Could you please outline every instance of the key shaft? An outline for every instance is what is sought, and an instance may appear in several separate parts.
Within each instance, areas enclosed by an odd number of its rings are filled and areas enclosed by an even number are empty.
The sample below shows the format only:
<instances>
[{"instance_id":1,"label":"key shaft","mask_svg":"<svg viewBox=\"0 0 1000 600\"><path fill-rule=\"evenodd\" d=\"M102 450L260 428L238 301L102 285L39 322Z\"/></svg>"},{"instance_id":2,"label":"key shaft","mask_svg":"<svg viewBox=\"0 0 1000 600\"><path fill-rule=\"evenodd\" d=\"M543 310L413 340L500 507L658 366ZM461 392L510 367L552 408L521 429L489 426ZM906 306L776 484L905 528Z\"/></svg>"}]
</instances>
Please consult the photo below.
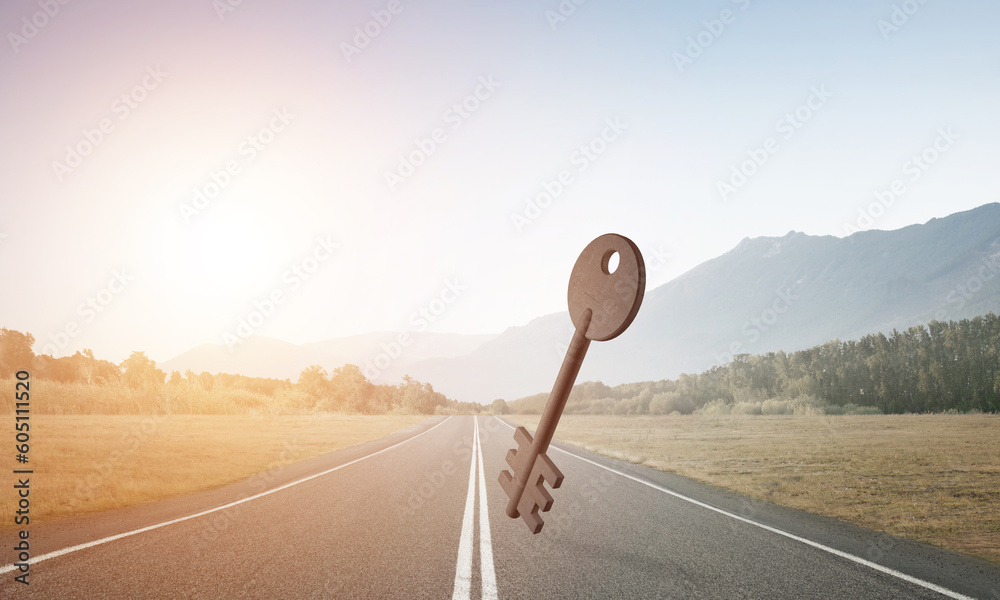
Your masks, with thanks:
<instances>
[{"instance_id":1,"label":"key shaft","mask_svg":"<svg viewBox=\"0 0 1000 600\"><path fill-rule=\"evenodd\" d=\"M544 409L530 447L519 450L517 460L524 468L514 470L515 487L506 509L506 514L513 519L519 516L518 505L525 488L531 468L538 456L547 451L590 344L591 340L586 337L586 332L592 317L592 311L588 307L575 331ZM520 452L525 452L526 456L520 456Z\"/></svg>"}]
</instances>

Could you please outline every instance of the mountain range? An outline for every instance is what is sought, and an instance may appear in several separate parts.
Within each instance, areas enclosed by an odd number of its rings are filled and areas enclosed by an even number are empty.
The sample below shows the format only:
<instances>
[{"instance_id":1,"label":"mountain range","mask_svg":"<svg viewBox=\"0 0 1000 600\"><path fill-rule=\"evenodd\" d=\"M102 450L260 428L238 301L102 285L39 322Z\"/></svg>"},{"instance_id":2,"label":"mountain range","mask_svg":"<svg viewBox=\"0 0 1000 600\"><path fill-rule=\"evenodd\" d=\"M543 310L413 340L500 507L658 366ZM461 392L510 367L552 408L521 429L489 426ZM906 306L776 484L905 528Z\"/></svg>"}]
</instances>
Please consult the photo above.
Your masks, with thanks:
<instances>
[{"instance_id":1,"label":"mountain range","mask_svg":"<svg viewBox=\"0 0 1000 600\"><path fill-rule=\"evenodd\" d=\"M632 327L613 341L591 345L577 381L600 380L607 384L674 378L681 373L700 372L730 360L734 354L800 350L834 339L855 339L869 333L899 329L934 320L961 319L1000 309L1000 216L1000 204L992 204L893 231L865 230L842 238L791 232L782 237L747 238L723 254L648 292ZM294 378L310 363L330 369L348 362L358 364L376 381L397 381L404 373L433 384L435 389L461 401L488 402L496 398L514 399L550 389L573 331L567 312L543 316L494 336L410 333L406 347L398 346L399 332L385 332L299 345L266 338L251 338L234 354L222 345L205 344L163 363L160 368Z\"/></svg>"}]
</instances>

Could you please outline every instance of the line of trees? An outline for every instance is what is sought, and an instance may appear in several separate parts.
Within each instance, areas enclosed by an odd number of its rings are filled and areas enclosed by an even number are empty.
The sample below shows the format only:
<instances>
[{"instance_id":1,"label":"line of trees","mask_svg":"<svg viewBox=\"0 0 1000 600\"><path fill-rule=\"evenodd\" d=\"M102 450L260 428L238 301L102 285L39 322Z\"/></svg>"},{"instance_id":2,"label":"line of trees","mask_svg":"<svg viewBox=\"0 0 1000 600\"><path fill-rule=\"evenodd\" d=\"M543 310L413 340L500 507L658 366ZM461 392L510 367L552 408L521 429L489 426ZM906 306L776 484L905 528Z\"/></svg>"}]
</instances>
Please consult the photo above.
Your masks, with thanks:
<instances>
[{"instance_id":1,"label":"line of trees","mask_svg":"<svg viewBox=\"0 0 1000 600\"><path fill-rule=\"evenodd\" d=\"M459 403L434 390L432 384L420 382L406 375L400 385L374 384L365 377L357 365L347 364L333 370L329 375L319 365L313 365L303 370L299 377L297 387L312 399L313 407L317 410L366 414L381 414L396 411L418 414L433 414L437 412L459 412L478 413L482 406L472 403Z\"/></svg>"},{"instance_id":2,"label":"line of trees","mask_svg":"<svg viewBox=\"0 0 1000 600\"><path fill-rule=\"evenodd\" d=\"M449 413L475 414L484 411L510 411L504 402L485 407L476 403L455 401L438 392L428 383L421 383L408 376L398 385L374 384L365 377L358 366L348 363L329 372L314 364L302 371L296 384L287 379L262 378L223 373L171 372L169 376L142 352L136 351L119 364L95 358L90 350L77 351L73 356L57 357L33 354L34 337L30 334L4 328L0 330L0 378L11 378L19 369L30 369L34 378L78 386L115 389L117 394L104 394L101 398L120 398L120 402L139 407L156 403L156 399L183 399L182 404L200 412L230 411L238 408L268 410L268 404L280 405L285 410L373 414L400 412L420 414ZM78 404L94 396L90 394L74 394ZM88 411L94 407L77 407L72 411ZM143 402L133 403L139 396L145 397ZM102 407L116 410L120 407Z\"/></svg>"},{"instance_id":3,"label":"line of trees","mask_svg":"<svg viewBox=\"0 0 1000 600\"><path fill-rule=\"evenodd\" d=\"M596 381L575 385L565 411L580 413L653 414L726 412L763 413L814 412L837 413L851 412L912 413L956 411L1000 412L1000 317L991 313L977 318L946 322L934 321L899 332L871 334L853 342L836 340L805 350L789 353L779 352L762 355L738 355L729 363L696 375L682 374L678 379L620 385L612 388ZM540 412L548 394L539 394L511 402L517 412Z\"/></svg>"},{"instance_id":4,"label":"line of trees","mask_svg":"<svg viewBox=\"0 0 1000 600\"><path fill-rule=\"evenodd\" d=\"M35 355L32 348L36 340L32 334L4 328L0 332L0 378L9 378L19 369L31 369L33 376L66 383L77 382L98 385L124 379L131 383L138 383L140 379L159 377L159 383L163 383L164 374L161 370L150 371L149 367L155 368L155 363L149 359L141 352L134 352L127 360L120 364L95 358L91 350L76 351L75 355L55 358L50 355Z\"/></svg>"},{"instance_id":5,"label":"line of trees","mask_svg":"<svg viewBox=\"0 0 1000 600\"><path fill-rule=\"evenodd\" d=\"M1000 317L991 313L980 317L947 322L935 321L886 335L878 332L847 343L837 340L802 351L737 356L729 363L696 375L682 374L678 379L626 384L611 388L598 381L576 384L565 409L567 413L612 414L771 413L914 413L956 411L1000 412ZM542 393L508 403L498 399L488 406L452 400L426 384L407 377L399 385L372 384L356 365L347 364L328 372L316 364L303 370L296 381L225 374L164 372L142 352L134 352L120 364L98 359L88 349L68 357L34 356L32 334L0 328L0 378L11 378L17 370L30 366L34 377L70 384L93 386L115 386L149 395L196 398L225 392L237 405L264 407L273 400L296 410L380 414L389 412L432 413L539 413L548 397Z\"/></svg>"}]
</instances>

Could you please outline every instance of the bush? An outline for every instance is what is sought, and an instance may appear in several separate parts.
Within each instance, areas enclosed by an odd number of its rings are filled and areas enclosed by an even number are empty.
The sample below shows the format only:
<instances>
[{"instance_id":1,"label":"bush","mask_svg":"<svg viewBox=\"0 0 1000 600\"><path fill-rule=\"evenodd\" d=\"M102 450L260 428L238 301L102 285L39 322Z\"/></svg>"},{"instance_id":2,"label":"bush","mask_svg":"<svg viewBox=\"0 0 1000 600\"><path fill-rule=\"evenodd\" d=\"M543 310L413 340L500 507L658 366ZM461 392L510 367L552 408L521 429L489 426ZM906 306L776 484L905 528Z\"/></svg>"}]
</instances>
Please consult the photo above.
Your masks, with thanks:
<instances>
[{"instance_id":1,"label":"bush","mask_svg":"<svg viewBox=\"0 0 1000 600\"><path fill-rule=\"evenodd\" d=\"M731 414L736 415L758 415L762 414L762 403L746 402L738 402L732 406Z\"/></svg>"},{"instance_id":2,"label":"bush","mask_svg":"<svg viewBox=\"0 0 1000 600\"><path fill-rule=\"evenodd\" d=\"M761 414L766 415L785 415L794 414L794 409L790 402L786 400L769 399L764 401L761 405Z\"/></svg>"},{"instance_id":3,"label":"bush","mask_svg":"<svg viewBox=\"0 0 1000 600\"><path fill-rule=\"evenodd\" d=\"M720 399L718 399L707 403L701 408L695 411L694 414L707 415L729 415L732 411L733 406Z\"/></svg>"},{"instance_id":4,"label":"bush","mask_svg":"<svg viewBox=\"0 0 1000 600\"><path fill-rule=\"evenodd\" d=\"M884 414L877 407L865 406L861 406L849 403L843 407L844 413L842 414L853 415L879 415Z\"/></svg>"},{"instance_id":5,"label":"bush","mask_svg":"<svg viewBox=\"0 0 1000 600\"><path fill-rule=\"evenodd\" d=\"M828 407L822 400L815 396L810 394L797 396L791 403L793 410L793 414L802 416L819 415L827 414Z\"/></svg>"},{"instance_id":6,"label":"bush","mask_svg":"<svg viewBox=\"0 0 1000 600\"><path fill-rule=\"evenodd\" d=\"M669 414L675 412L682 414L692 414L695 410L695 402L690 396L683 396L675 392L662 392L654 395L650 401L648 410L650 414Z\"/></svg>"}]
</instances>

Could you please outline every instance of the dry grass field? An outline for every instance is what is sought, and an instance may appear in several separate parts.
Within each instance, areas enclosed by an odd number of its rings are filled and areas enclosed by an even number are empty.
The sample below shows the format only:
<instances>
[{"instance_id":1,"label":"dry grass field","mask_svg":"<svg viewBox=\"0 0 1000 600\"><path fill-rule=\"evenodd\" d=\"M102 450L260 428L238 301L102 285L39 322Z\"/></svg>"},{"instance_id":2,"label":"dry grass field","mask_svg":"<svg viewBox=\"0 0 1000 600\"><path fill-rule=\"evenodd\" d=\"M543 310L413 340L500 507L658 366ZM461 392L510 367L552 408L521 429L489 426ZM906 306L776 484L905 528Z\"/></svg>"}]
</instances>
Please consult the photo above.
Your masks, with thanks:
<instances>
[{"instance_id":1,"label":"dry grass field","mask_svg":"<svg viewBox=\"0 0 1000 600\"><path fill-rule=\"evenodd\" d=\"M874 530L930 543L1000 563L1000 415L774 416L565 416L560 420L555 439L603 454L671 472L779 504L840 519ZM533 430L539 417L515 415L509 419Z\"/></svg>"},{"instance_id":2,"label":"dry grass field","mask_svg":"<svg viewBox=\"0 0 1000 600\"><path fill-rule=\"evenodd\" d=\"M205 490L238 481L260 472L327 452L378 438L426 420L426 415L372 416L341 416L324 414L297 416L185 415L138 416L134 415L56 415L32 414L30 466L36 470L31 483L31 520L36 522L155 500ZM0 495L0 514L13 515L15 497L8 493ZM1 431L5 439L14 440L13 415L4 415L6 424ZM11 469L5 469L0 485L5 491L13 488Z\"/></svg>"}]
</instances>

